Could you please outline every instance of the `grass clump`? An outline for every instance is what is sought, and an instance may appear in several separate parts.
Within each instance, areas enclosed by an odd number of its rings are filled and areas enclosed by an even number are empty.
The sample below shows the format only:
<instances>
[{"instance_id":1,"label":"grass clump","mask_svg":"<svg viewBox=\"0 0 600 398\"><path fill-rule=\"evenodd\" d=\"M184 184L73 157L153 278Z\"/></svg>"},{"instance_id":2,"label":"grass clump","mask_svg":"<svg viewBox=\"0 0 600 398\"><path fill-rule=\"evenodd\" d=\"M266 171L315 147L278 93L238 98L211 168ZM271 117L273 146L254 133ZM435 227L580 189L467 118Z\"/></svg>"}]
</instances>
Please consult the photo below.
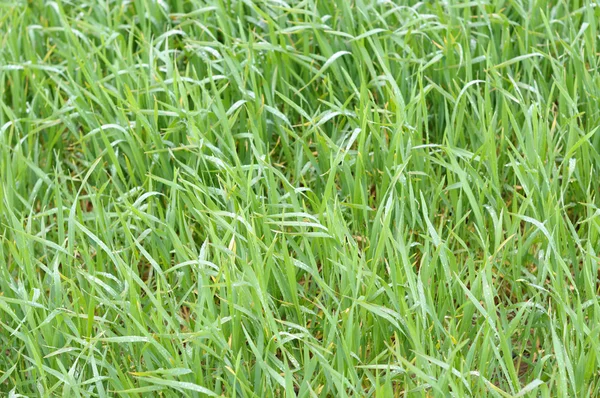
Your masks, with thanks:
<instances>
[{"instance_id":1,"label":"grass clump","mask_svg":"<svg viewBox=\"0 0 600 398\"><path fill-rule=\"evenodd\" d=\"M595 1L399 1L103 0L77 1L7 0L0 8L0 392L16 396L191 396L403 396L588 397L600 395L599 209L600 115L599 33L600 9Z\"/></svg>"}]
</instances>

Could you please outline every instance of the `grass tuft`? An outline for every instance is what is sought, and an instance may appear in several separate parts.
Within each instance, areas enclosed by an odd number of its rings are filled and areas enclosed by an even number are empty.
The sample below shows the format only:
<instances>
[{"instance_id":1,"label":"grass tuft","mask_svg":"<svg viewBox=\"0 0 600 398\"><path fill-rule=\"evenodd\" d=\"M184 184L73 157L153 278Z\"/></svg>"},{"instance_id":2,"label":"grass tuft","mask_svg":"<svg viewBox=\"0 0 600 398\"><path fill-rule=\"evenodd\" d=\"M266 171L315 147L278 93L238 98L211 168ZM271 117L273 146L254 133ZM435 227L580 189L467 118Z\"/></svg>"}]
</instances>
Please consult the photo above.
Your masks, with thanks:
<instances>
[{"instance_id":1,"label":"grass tuft","mask_svg":"<svg viewBox=\"0 0 600 398\"><path fill-rule=\"evenodd\" d=\"M592 0L391 1L365 0L158 0L9 0L0 4L0 393L10 396L242 397L393 396L600 397L600 184L600 4Z\"/></svg>"}]
</instances>

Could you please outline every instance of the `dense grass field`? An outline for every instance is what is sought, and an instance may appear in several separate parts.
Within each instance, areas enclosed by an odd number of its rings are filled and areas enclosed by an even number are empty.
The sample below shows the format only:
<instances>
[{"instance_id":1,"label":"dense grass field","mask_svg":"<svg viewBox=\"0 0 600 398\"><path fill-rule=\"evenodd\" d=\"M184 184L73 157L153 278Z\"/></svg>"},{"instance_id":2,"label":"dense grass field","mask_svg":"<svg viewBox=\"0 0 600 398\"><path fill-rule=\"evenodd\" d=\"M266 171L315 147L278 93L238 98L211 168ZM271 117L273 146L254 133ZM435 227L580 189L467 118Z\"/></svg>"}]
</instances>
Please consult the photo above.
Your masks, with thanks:
<instances>
[{"instance_id":1,"label":"dense grass field","mask_svg":"<svg viewBox=\"0 0 600 398\"><path fill-rule=\"evenodd\" d=\"M33 397L206 397L600 397L600 3L592 0L477 0L473 1L339 0L5 0L0 3L0 396Z\"/></svg>"}]
</instances>

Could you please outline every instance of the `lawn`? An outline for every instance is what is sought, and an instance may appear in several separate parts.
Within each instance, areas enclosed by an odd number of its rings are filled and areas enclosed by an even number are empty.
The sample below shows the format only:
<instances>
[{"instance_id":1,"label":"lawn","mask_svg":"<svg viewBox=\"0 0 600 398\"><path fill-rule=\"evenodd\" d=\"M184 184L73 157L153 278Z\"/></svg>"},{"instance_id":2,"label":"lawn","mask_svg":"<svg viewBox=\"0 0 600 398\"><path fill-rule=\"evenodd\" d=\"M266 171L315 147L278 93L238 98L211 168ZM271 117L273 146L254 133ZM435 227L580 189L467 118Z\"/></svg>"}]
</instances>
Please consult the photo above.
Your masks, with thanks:
<instances>
[{"instance_id":1,"label":"lawn","mask_svg":"<svg viewBox=\"0 0 600 398\"><path fill-rule=\"evenodd\" d=\"M600 3L592 0L476 0L472 1L338 0L5 0L0 3L0 395L11 397L210 397L600 397Z\"/></svg>"}]
</instances>

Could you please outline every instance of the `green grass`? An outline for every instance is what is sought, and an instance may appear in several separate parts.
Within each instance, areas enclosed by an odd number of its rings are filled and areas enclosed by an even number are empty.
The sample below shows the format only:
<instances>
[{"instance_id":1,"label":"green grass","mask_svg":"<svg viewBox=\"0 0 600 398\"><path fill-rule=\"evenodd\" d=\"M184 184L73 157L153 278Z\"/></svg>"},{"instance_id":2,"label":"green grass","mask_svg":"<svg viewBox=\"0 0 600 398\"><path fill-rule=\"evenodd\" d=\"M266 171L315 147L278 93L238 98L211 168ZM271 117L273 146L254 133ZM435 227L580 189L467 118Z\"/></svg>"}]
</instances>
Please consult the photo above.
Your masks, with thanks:
<instances>
[{"instance_id":1,"label":"green grass","mask_svg":"<svg viewBox=\"0 0 600 398\"><path fill-rule=\"evenodd\" d=\"M0 5L0 395L13 397L196 396L257 397L434 397L600 397L600 72L600 3L590 0L387 1L365 0L87 0L4 0Z\"/></svg>"}]
</instances>

